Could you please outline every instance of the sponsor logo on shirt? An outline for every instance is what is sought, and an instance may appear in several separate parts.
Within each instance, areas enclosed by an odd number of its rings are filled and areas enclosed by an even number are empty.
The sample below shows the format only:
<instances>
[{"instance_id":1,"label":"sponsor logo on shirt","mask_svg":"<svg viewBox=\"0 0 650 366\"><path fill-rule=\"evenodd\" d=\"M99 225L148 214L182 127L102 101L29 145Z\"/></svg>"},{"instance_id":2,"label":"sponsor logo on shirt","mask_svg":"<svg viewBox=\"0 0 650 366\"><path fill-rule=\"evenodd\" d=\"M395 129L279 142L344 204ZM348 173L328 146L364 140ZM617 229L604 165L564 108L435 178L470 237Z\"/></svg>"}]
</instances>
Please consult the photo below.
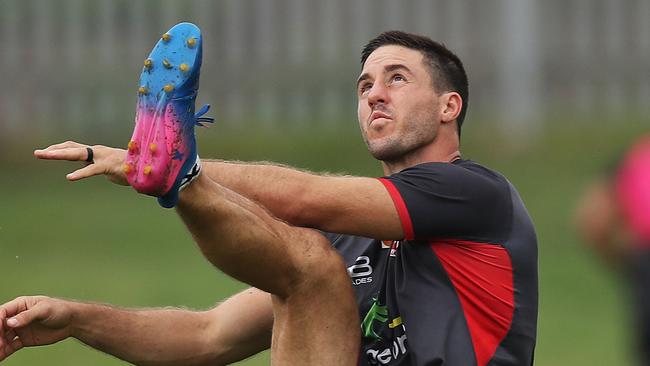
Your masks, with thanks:
<instances>
[{"instance_id":1,"label":"sponsor logo on shirt","mask_svg":"<svg viewBox=\"0 0 650 366\"><path fill-rule=\"evenodd\" d=\"M369 348L365 349L365 354L370 364L377 365L387 365L394 361L398 360L407 353L407 347L405 329L400 315L389 320L389 311L386 305L382 305L377 298L372 298L373 302L361 324L363 337L375 342Z\"/></svg>"},{"instance_id":2,"label":"sponsor logo on shirt","mask_svg":"<svg viewBox=\"0 0 650 366\"><path fill-rule=\"evenodd\" d=\"M362 328L363 336L367 338L371 338L377 340L382 339L375 330L374 326L376 322L380 327L387 322L388 318L388 310L386 306L380 304L376 298L373 298L373 302L364 319L361 326Z\"/></svg>"},{"instance_id":3,"label":"sponsor logo on shirt","mask_svg":"<svg viewBox=\"0 0 650 366\"><path fill-rule=\"evenodd\" d=\"M392 344L386 345L380 348L371 348L366 350L366 355L370 364L377 365L387 365L394 361L399 360L401 356L406 355L407 351L407 338L406 334L402 334L402 335L393 340Z\"/></svg>"},{"instance_id":4,"label":"sponsor logo on shirt","mask_svg":"<svg viewBox=\"0 0 650 366\"><path fill-rule=\"evenodd\" d=\"M372 277L373 269L370 263L370 258L367 256L359 256L356 261L355 264L347 268L350 277L351 277L353 285L367 284L372 282Z\"/></svg>"}]
</instances>

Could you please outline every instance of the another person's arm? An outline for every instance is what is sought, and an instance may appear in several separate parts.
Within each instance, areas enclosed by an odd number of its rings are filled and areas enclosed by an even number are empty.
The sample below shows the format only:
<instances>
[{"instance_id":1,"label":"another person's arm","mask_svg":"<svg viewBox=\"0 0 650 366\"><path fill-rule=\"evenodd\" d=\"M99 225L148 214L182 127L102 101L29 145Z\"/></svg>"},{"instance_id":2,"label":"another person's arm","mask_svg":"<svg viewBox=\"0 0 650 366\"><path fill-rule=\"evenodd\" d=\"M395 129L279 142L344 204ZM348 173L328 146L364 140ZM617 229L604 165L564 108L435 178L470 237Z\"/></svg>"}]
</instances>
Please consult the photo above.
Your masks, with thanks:
<instances>
[{"instance_id":1,"label":"another person's arm","mask_svg":"<svg viewBox=\"0 0 650 366\"><path fill-rule=\"evenodd\" d=\"M67 301L40 296L30 297L21 297L0 306L0 361L21 348L55 343L69 337L73 337L96 349L138 365L223 365L241 360L270 347L273 319L271 299L269 294L256 289L248 289L234 296L210 310L201 312L177 309L127 310L104 305Z\"/></svg>"}]
</instances>

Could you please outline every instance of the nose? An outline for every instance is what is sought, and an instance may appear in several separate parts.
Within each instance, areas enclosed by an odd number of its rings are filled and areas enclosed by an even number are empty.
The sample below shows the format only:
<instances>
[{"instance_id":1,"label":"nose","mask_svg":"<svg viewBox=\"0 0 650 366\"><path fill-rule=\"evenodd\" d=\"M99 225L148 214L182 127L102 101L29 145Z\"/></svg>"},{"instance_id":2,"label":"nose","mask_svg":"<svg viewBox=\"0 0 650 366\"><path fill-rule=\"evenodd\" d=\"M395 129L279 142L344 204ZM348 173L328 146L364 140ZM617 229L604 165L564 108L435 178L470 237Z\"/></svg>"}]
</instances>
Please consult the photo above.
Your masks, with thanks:
<instances>
[{"instance_id":1,"label":"nose","mask_svg":"<svg viewBox=\"0 0 650 366\"><path fill-rule=\"evenodd\" d=\"M372 107L378 104L383 104L387 103L388 99L388 95L386 86L379 82L375 82L371 88L368 94L368 98L367 98L369 106Z\"/></svg>"}]
</instances>

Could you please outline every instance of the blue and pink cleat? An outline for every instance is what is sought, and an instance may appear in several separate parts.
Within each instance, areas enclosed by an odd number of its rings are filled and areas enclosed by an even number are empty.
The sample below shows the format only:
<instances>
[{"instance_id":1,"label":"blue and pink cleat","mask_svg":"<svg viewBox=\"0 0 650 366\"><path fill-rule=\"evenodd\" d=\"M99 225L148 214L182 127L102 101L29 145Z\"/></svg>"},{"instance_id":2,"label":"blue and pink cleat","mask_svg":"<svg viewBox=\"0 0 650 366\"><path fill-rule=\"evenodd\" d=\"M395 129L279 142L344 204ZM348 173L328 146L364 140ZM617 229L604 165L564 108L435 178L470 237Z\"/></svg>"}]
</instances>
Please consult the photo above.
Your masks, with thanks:
<instances>
[{"instance_id":1,"label":"blue and pink cleat","mask_svg":"<svg viewBox=\"0 0 650 366\"><path fill-rule=\"evenodd\" d=\"M146 60L140 78L134 132L128 147L127 157L123 168L129 184L139 192L157 197L161 206L168 208L174 207L178 201L179 189L197 176L200 170L200 163L197 153L194 132L194 127L205 122L212 122L211 118L200 117L210 108L206 105L195 115L195 102L199 86L199 77L202 58L202 38L198 27L190 23L179 23L161 37Z\"/></svg>"}]
</instances>

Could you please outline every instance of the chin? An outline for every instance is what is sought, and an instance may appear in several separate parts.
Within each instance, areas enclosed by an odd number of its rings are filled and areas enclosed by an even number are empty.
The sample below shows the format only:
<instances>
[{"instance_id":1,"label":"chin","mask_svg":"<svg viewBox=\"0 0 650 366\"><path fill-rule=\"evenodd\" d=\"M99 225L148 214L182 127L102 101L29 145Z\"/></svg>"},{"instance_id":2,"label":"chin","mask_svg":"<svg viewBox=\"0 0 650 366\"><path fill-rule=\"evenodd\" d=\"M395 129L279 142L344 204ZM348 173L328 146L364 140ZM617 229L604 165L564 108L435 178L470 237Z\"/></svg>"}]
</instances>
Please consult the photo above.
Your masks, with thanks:
<instances>
[{"instance_id":1,"label":"chin","mask_svg":"<svg viewBox=\"0 0 650 366\"><path fill-rule=\"evenodd\" d=\"M395 160L405 154L405 152L403 148L397 144L383 143L377 141L368 143L368 149L370 153L375 159L383 161L390 161Z\"/></svg>"}]
</instances>

